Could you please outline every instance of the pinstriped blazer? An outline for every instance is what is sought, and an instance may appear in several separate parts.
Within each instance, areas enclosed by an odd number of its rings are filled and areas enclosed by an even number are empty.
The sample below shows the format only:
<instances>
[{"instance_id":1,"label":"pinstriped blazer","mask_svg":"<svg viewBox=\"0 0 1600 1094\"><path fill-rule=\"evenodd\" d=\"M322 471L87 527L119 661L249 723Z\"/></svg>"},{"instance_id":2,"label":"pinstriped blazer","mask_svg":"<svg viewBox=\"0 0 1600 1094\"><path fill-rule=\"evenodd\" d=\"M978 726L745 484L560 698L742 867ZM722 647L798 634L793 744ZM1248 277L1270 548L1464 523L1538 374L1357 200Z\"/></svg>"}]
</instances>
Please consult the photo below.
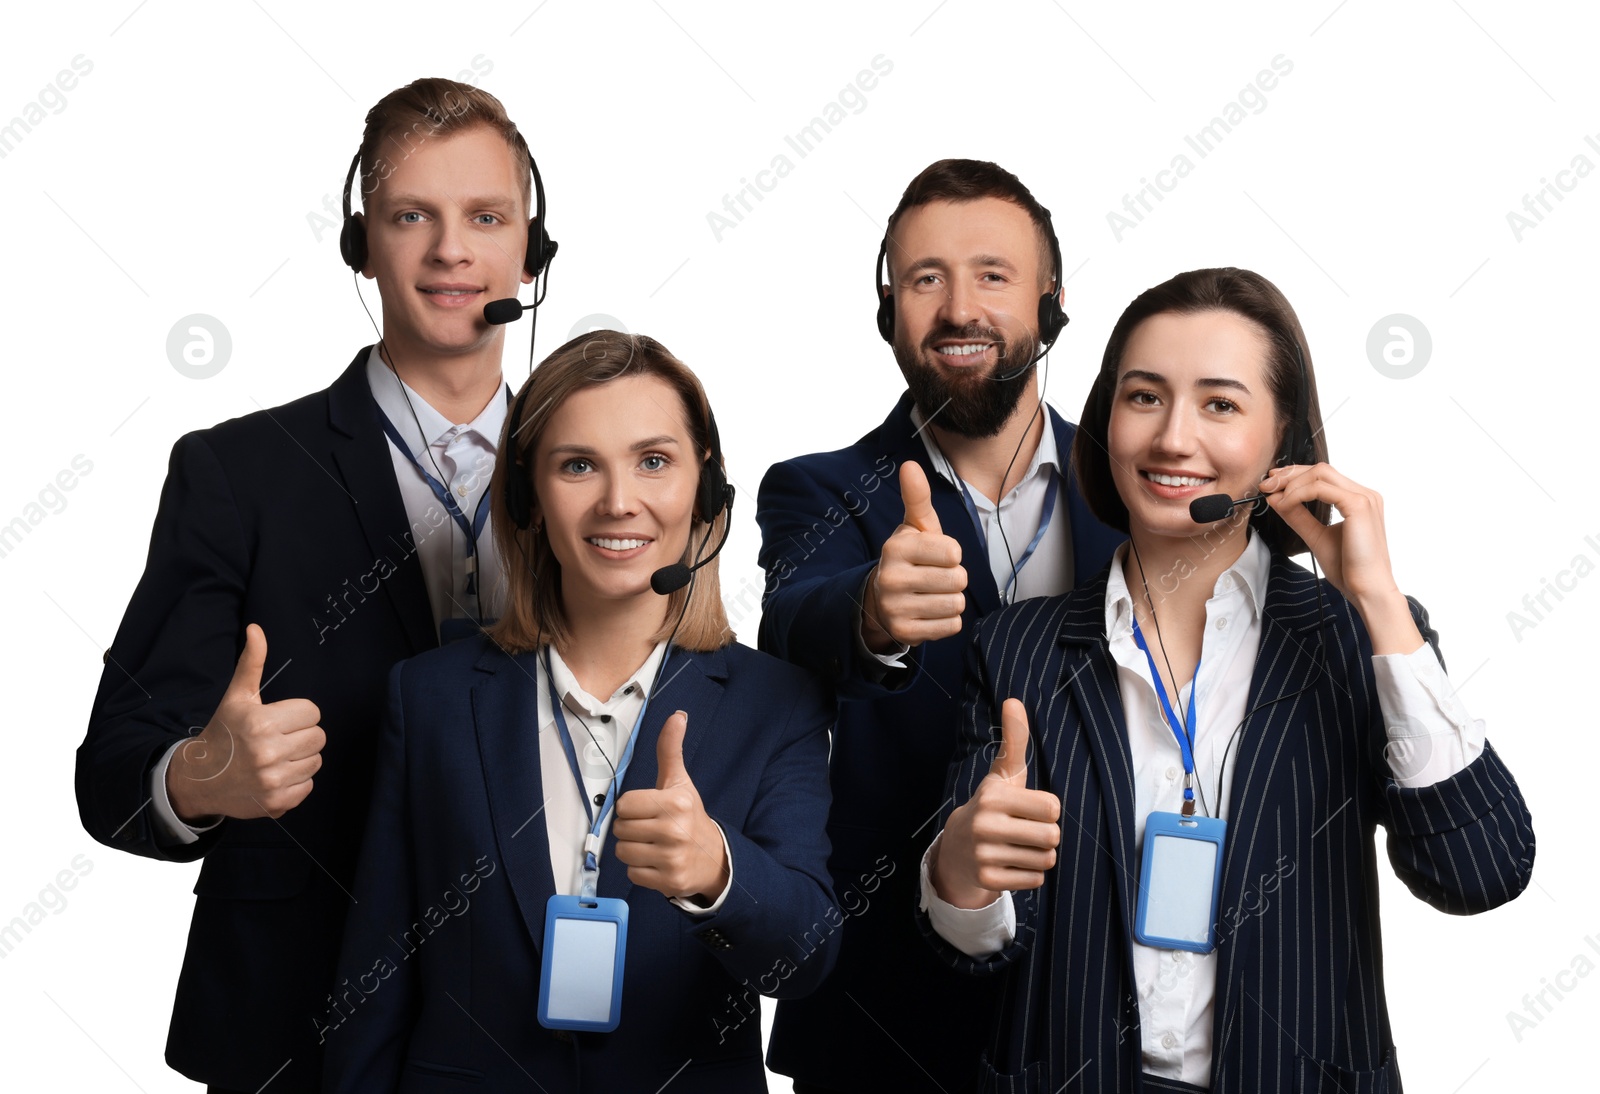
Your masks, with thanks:
<instances>
[{"instance_id":1,"label":"pinstriped blazer","mask_svg":"<svg viewBox=\"0 0 1600 1094\"><path fill-rule=\"evenodd\" d=\"M1470 915L1516 898L1528 882L1536 849L1530 815L1512 776L1489 746L1465 771L1435 786L1405 790L1388 777L1385 731L1372 672L1370 639L1352 605L1322 581L1325 624L1320 643L1317 579L1283 555L1273 555L1258 652L1232 786L1219 909L1211 1090L1396 1094L1401 1088L1384 995L1374 827L1384 825L1391 865L1414 894L1445 912ZM1062 596L1027 600L984 619L969 653L961 755L952 766L946 814L973 794L999 744L998 708L1008 696L1023 700L1030 722L1029 786L1051 788L1064 802L1059 859L1040 890L1015 894L1018 932L1011 947L982 961L969 958L940 939L920 912L922 930L952 966L1004 977L1003 998L980 1090L1139 1092L1140 1032L1131 946L1140 864L1133 839L1133 772L1116 670L1103 629L1107 570L1096 581ZM1410 602L1418 627L1437 652L1437 639L1420 604Z\"/></svg>"}]
</instances>

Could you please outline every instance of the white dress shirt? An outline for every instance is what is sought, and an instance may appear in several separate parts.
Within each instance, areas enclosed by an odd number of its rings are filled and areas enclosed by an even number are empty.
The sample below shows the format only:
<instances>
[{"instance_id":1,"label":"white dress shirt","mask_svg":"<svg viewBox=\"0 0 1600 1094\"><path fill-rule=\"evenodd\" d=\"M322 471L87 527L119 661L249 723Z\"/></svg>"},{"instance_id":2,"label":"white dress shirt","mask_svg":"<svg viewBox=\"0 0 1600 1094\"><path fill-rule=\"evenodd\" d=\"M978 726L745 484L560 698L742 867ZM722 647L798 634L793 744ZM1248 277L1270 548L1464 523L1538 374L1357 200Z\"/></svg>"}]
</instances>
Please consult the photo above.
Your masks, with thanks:
<instances>
[{"instance_id":1,"label":"white dress shirt","mask_svg":"<svg viewBox=\"0 0 1600 1094\"><path fill-rule=\"evenodd\" d=\"M1261 636L1271 552L1252 534L1241 557L1219 577L1208 602L1197 678L1179 690L1183 710L1198 701L1193 749L1198 812L1227 819L1233 770L1240 748L1226 748L1244 716ZM1424 787L1458 774L1483 752L1484 723L1470 719L1454 695L1431 647L1426 643L1412 653L1373 656L1378 699L1392 747L1387 751L1392 774L1401 787ZM1217 956L1154 948L1133 940L1133 962L1139 1002L1143 1070L1204 1087L1209 1081ZM1110 650L1117 667L1135 781L1135 853L1142 855L1144 827L1151 811L1180 812L1183 800L1183 767L1180 747L1162 712L1146 657L1132 638L1133 603L1122 568L1130 548L1120 547L1108 578L1104 621ZM929 879L929 866L937 852L937 839L922 864L922 903L939 935L970 956L983 957L1010 946L1017 930L1011 893L980 909L958 909L939 898ZM1153 655L1161 656L1155 633L1145 633Z\"/></svg>"},{"instance_id":2,"label":"white dress shirt","mask_svg":"<svg viewBox=\"0 0 1600 1094\"><path fill-rule=\"evenodd\" d=\"M611 796L622 792L613 782L614 769L643 710L651 723L664 723L673 711L644 709L666 646L662 641L635 672L604 702L585 692L557 652L548 646L551 672L577 756L591 806L598 815L597 795ZM574 895L580 893L585 841L591 823L570 768L550 703L550 692L541 655L538 670L539 757L542 776L543 804L553 876L557 894ZM724 853L729 864L729 883L708 907L686 899L672 898L674 905L699 915L719 911L732 884L731 851L723 835ZM601 860L600 873L628 870L622 862ZM603 846L615 814L610 810L599 834Z\"/></svg>"},{"instance_id":3,"label":"white dress shirt","mask_svg":"<svg viewBox=\"0 0 1600 1094\"><path fill-rule=\"evenodd\" d=\"M470 524L481 498L487 493L494 468L496 447L507 411L505 389L500 386L472 422L459 426L449 422L384 364L375 345L369 354L366 370L368 385L377 404L428 471L447 485ZM422 571L436 630L444 619L470 617L478 612L478 599L467 591L467 538L433 493L418 467L389 440L385 446L391 457L405 512ZM150 791L153 823L158 833L170 842L192 843L222 820L200 827L190 826L177 817L166 791L166 775L173 755L189 738L175 742L152 769ZM477 544L477 581L483 597L484 619L494 619L504 590L503 575L493 543L493 514L487 517ZM428 448L439 470L424 453L423 436L429 437Z\"/></svg>"},{"instance_id":4,"label":"white dress shirt","mask_svg":"<svg viewBox=\"0 0 1600 1094\"><path fill-rule=\"evenodd\" d=\"M1060 594L1073 586L1074 566L1070 525L1067 513L1066 473L1048 410L1040 408L1045 421L1040 440L1021 480L998 504L960 478L934 438L919 409L913 406L910 417L938 474L959 491L965 491L972 500L982 526L982 537L989 551L985 561L1006 604L1025 598ZM1008 598L1006 591L1012 580L1013 562L1020 564L1040 525L1052 477L1057 481L1057 496L1050 524L1027 563L1019 568ZM862 639L858 611L857 654L888 667L901 667L909 646L882 655L869 650ZM962 560L969 568L973 560Z\"/></svg>"}]
</instances>

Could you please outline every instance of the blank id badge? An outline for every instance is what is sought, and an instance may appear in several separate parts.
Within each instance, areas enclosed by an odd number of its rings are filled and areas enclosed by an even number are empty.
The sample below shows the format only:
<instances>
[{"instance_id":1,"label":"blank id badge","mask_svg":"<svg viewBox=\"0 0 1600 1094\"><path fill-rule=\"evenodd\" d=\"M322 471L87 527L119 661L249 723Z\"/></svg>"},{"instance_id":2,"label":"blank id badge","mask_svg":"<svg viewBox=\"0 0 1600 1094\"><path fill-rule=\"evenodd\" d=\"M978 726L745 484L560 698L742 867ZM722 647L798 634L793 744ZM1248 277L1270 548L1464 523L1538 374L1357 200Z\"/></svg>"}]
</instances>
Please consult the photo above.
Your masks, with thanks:
<instances>
[{"instance_id":1,"label":"blank id badge","mask_svg":"<svg viewBox=\"0 0 1600 1094\"><path fill-rule=\"evenodd\" d=\"M1136 911L1135 938L1144 945L1207 954L1213 950L1226 822L1217 818L1183 817L1176 813L1152 812L1146 823L1140 888Z\"/></svg>"},{"instance_id":2,"label":"blank id badge","mask_svg":"<svg viewBox=\"0 0 1600 1094\"><path fill-rule=\"evenodd\" d=\"M609 1032L617 1028L620 1018L629 906L622 899L555 895L548 899L537 1020L545 1028L599 1032Z\"/></svg>"}]
</instances>

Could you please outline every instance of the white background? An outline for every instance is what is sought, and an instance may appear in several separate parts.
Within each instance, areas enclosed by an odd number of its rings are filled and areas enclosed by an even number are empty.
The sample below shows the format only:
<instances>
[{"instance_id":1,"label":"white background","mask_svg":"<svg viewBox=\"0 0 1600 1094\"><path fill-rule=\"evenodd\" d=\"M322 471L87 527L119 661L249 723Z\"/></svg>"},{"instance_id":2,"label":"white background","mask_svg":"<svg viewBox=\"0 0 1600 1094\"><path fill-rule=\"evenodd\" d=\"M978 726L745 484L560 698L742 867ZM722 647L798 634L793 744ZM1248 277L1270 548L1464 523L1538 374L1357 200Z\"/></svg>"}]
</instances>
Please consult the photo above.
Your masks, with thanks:
<instances>
[{"instance_id":1,"label":"white background","mask_svg":"<svg viewBox=\"0 0 1600 1094\"><path fill-rule=\"evenodd\" d=\"M8 6L0 39L0 121L20 113L79 54L93 70L0 159L7 403L0 526L17 516L80 454L93 467L0 563L7 735L0 924L22 913L78 854L92 866L59 908L0 958L6 1086L192 1091L161 1057L198 866L161 864L96 845L79 826L70 779L102 659L140 570L169 448L179 434L325 387L372 335L329 229L308 221L338 189L370 103L415 76L468 74L502 99L528 136L547 181L551 232L561 243L538 343L548 353L581 317L602 312L661 340L700 373L715 402L740 505L722 579L736 629L753 642L758 615L732 601L760 585L752 501L771 461L848 443L880 420L902 385L873 325L868 273L886 216L915 172L945 155L991 158L1017 173L1054 212L1065 256L1070 324L1052 358L1050 401L1075 418L1113 321L1137 292L1185 268L1232 264L1260 270L1286 291L1309 331L1334 465L1384 494L1396 573L1432 611L1460 692L1522 784L1541 840L1533 886L1509 907L1468 920L1434 913L1383 872L1386 978L1407 1087L1423 1094L1592 1085L1600 975L1561 977L1572 988L1518 1038L1506 1016L1600 942L1594 839L1592 619L1600 597L1600 519L1594 500L1596 230L1600 177L1560 176L1571 191L1519 239L1506 215L1600 142L1593 8L1484 0L1291 4L815 3L785 7L656 2L436 5L125 3ZM167 331L189 313L214 315L232 333L232 358L212 380L186 379L167 360ZM1416 317L1431 332L1433 357L1413 379L1385 377L1367 358L1368 330L1394 312ZM881 54L893 70L803 159L785 144ZM1185 144L1281 54L1294 67L1206 158ZM706 216L782 152L794 168L719 242ZM1194 169L1119 241L1106 216L1183 152ZM507 376L523 376L529 324L509 329ZM1558 578L1570 588L1531 616L1522 601Z\"/></svg>"}]
</instances>

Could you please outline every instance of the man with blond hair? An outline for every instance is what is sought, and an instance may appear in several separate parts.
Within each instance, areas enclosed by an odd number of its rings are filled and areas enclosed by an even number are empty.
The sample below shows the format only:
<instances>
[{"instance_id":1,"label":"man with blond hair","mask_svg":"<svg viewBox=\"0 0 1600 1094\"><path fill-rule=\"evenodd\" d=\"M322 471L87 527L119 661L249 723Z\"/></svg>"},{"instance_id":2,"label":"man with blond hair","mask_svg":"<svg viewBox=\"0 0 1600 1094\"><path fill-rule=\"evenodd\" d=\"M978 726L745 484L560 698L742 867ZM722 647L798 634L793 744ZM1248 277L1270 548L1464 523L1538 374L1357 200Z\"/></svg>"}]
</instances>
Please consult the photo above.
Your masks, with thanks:
<instances>
[{"instance_id":1,"label":"man with blond hair","mask_svg":"<svg viewBox=\"0 0 1600 1094\"><path fill-rule=\"evenodd\" d=\"M346 188L358 190L363 212L347 214L340 252L353 271L379 284L383 330L325 391L181 437L173 449L145 568L110 650L77 763L76 795L85 829L111 847L167 861L204 860L166 1050L170 1066L216 1091L316 1091L331 1012L360 1006L368 985L334 985L334 970L365 818L386 677L391 666L493 616L501 575L488 527L487 490L508 397L501 371L504 330L485 321L482 306L534 280L555 248L534 216L528 147L494 95L449 79L422 79L388 94L372 108Z\"/></svg>"}]
</instances>

